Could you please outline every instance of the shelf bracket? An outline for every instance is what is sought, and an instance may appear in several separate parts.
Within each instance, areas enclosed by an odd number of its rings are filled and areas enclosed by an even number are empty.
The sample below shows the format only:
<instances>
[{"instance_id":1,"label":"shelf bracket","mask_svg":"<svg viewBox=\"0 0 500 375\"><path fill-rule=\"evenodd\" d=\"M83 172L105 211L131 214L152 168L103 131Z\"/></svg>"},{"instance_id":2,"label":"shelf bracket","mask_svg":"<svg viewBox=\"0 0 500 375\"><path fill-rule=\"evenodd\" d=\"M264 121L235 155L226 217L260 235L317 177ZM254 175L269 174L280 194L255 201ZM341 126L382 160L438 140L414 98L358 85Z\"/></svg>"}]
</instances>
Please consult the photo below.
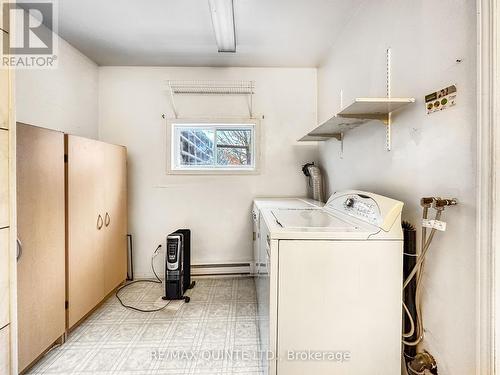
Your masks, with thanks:
<instances>
[{"instance_id":1,"label":"shelf bracket","mask_svg":"<svg viewBox=\"0 0 500 375\"><path fill-rule=\"evenodd\" d=\"M253 88L250 93L248 95L248 106L249 114L250 118L253 118L253 95L254 93Z\"/></svg>"},{"instance_id":2,"label":"shelf bracket","mask_svg":"<svg viewBox=\"0 0 500 375\"><path fill-rule=\"evenodd\" d=\"M178 116L178 111L177 111L175 102L173 90L169 82L169 92L171 100L172 109L174 113L174 116L177 120Z\"/></svg>"}]
</instances>

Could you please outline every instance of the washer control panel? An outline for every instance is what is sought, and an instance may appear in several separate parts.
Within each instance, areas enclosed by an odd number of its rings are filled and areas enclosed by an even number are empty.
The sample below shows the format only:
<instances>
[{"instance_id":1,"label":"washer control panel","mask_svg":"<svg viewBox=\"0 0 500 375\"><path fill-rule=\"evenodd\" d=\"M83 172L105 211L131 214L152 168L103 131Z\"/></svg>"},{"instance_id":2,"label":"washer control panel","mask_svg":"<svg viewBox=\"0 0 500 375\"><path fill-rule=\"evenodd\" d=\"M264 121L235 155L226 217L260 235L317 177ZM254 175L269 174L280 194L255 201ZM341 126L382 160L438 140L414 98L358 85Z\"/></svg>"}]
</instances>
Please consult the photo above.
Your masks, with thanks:
<instances>
[{"instance_id":1,"label":"washer control panel","mask_svg":"<svg viewBox=\"0 0 500 375\"><path fill-rule=\"evenodd\" d=\"M354 194L350 194L345 196L343 200L342 211L349 215L368 222L373 225L379 225L380 221L380 211L374 200L368 196L364 195Z\"/></svg>"},{"instance_id":2,"label":"washer control panel","mask_svg":"<svg viewBox=\"0 0 500 375\"><path fill-rule=\"evenodd\" d=\"M332 195L325 206L325 209L331 211L339 211L345 214L380 228L388 232L401 214L403 205L402 202L385 197L376 194L359 191L345 191L335 193Z\"/></svg>"}]
</instances>

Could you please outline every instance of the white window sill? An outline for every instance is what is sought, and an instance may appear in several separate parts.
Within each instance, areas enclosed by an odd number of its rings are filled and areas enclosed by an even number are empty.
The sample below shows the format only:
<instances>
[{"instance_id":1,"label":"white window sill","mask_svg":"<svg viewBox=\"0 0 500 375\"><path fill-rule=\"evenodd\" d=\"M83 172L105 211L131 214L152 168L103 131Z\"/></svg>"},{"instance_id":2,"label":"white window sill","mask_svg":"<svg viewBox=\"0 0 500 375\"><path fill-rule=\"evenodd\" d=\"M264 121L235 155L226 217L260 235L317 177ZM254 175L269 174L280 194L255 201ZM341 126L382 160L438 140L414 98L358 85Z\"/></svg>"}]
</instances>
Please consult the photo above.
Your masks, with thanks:
<instances>
[{"instance_id":1,"label":"white window sill","mask_svg":"<svg viewBox=\"0 0 500 375\"><path fill-rule=\"evenodd\" d=\"M257 169L226 169L223 168L219 169L172 169L168 170L168 175L256 175L261 172Z\"/></svg>"}]
</instances>

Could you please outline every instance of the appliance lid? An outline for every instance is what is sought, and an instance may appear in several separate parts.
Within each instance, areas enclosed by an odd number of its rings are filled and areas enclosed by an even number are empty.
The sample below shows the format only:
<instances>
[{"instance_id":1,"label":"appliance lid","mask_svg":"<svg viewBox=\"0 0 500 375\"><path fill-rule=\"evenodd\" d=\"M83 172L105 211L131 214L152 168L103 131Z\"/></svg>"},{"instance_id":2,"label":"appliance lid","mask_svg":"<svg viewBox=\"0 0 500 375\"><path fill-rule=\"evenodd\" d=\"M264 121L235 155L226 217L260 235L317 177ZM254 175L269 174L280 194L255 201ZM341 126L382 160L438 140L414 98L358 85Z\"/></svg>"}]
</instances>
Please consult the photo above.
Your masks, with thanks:
<instances>
[{"instance_id":1,"label":"appliance lid","mask_svg":"<svg viewBox=\"0 0 500 375\"><path fill-rule=\"evenodd\" d=\"M324 206L324 203L316 201L306 198L276 198L254 198L254 206L258 210L266 208L288 208L293 209L320 208Z\"/></svg>"},{"instance_id":2,"label":"appliance lid","mask_svg":"<svg viewBox=\"0 0 500 375\"><path fill-rule=\"evenodd\" d=\"M339 217L330 214L324 210L318 209L273 209L271 212L275 219L277 224L283 228L288 229L295 229L310 228L316 231L331 231L346 232L357 231L361 228L354 223L346 221Z\"/></svg>"}]
</instances>

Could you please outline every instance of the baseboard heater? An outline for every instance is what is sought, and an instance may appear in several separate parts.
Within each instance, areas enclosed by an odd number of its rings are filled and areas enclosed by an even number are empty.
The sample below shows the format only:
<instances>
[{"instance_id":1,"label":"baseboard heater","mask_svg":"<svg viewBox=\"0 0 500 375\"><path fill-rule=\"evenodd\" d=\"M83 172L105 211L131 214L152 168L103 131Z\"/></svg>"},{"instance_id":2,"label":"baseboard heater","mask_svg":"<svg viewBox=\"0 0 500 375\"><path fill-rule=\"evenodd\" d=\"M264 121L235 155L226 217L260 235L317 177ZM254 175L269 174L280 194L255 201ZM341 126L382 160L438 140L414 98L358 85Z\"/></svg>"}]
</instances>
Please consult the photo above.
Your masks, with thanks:
<instances>
[{"instance_id":1,"label":"baseboard heater","mask_svg":"<svg viewBox=\"0 0 500 375\"><path fill-rule=\"evenodd\" d=\"M224 275L250 275L250 263L228 263L224 264L191 264L191 276L201 276Z\"/></svg>"}]
</instances>

